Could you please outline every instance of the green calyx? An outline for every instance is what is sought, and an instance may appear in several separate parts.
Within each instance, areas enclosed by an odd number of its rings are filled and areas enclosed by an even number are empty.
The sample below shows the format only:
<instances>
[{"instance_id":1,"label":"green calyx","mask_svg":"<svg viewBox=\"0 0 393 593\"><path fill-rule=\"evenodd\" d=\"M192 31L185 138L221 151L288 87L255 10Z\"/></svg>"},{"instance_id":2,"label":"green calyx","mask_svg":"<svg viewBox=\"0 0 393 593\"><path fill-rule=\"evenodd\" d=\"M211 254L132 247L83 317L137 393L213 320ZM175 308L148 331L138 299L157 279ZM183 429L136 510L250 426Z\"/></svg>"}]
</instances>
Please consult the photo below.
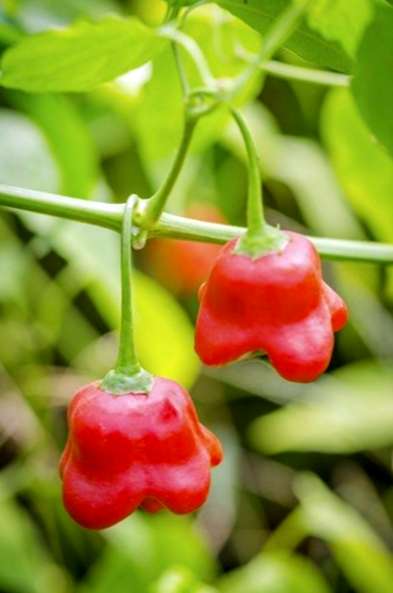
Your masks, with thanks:
<instances>
[{"instance_id":1,"label":"green calyx","mask_svg":"<svg viewBox=\"0 0 393 593\"><path fill-rule=\"evenodd\" d=\"M139 369L132 374L114 370L109 371L101 383L100 387L105 391L112 394L117 395L149 393L153 385L154 380L154 376L139 366Z\"/></svg>"},{"instance_id":2,"label":"green calyx","mask_svg":"<svg viewBox=\"0 0 393 593\"><path fill-rule=\"evenodd\" d=\"M264 232L256 233L245 233L238 241L234 250L234 253L241 255L245 255L253 259L257 259L273 252L279 252L283 250L288 243L289 239L285 232L281 231L279 228L265 226Z\"/></svg>"}]
</instances>

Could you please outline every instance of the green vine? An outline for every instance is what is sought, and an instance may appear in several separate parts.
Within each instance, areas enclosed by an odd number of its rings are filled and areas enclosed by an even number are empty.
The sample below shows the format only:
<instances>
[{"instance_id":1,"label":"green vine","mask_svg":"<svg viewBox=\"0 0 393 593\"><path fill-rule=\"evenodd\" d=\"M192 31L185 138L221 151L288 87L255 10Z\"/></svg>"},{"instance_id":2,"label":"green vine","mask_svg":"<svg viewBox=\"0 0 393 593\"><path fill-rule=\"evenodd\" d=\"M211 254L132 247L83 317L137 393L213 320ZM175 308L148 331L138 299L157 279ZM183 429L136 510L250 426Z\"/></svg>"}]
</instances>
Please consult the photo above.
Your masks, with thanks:
<instances>
[{"instance_id":1,"label":"green vine","mask_svg":"<svg viewBox=\"0 0 393 593\"><path fill-rule=\"evenodd\" d=\"M16 210L24 210L90 224L120 232L122 223L124 204L110 204L74 198L32 190L7 186L0 184L0 206ZM154 228L149 233L149 237L163 237L216 243L220 244L241 236L246 232L246 228L201 221L165 213L163 213ZM393 264L393 244L314 237L309 237L323 258L334 260L344 260L364 262L372 262L384 264ZM141 215L139 206L144 200L140 200L134 211L133 222L136 227L140 225Z\"/></svg>"}]
</instances>

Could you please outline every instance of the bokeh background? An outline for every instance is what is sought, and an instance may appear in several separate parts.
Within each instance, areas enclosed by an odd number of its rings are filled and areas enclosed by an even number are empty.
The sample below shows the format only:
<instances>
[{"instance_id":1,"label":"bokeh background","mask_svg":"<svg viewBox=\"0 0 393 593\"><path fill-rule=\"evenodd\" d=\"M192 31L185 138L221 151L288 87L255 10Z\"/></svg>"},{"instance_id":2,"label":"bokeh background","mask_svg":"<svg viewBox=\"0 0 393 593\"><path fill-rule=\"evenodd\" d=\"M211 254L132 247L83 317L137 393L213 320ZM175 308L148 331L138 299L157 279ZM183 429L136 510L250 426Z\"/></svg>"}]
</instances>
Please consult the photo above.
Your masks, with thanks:
<instances>
[{"instance_id":1,"label":"bokeh background","mask_svg":"<svg viewBox=\"0 0 393 593\"><path fill-rule=\"evenodd\" d=\"M66 435L65 408L74 391L89 380L101 377L114 364L119 311L118 237L109 231L28 213L0 211L0 593L256 593L393 593L393 495L391 465L393 438L393 277L389 268L370 264L324 262L326 279L347 300L351 313L350 325L338 336L330 373L309 386L285 383L262 359L244 361L222 369L202 369L193 351L193 325L197 309L196 290L214 258L216 246L153 240L135 259L137 347L145 368L177 380L190 389L203 421L219 435L225 446L225 463L214 472L210 500L195 517L137 513L112 529L99 533L84 531L70 520L62 507L57 463ZM180 138L182 123L181 92L172 55L169 50L159 54L153 63L85 95L32 95L0 89L0 183L113 202L123 201L131 192L149 197L165 176ZM244 113L254 134L263 167L265 196L269 221L307 234L352 239L393 241L393 163L367 131L347 91L267 77L262 91L261 76L243 93ZM242 142L224 110L202 121L189 158L167 206L171 212L244 226L247 177ZM0 51L12 40L15 25L33 32L88 16L99 17L106 13L135 14L150 24L160 23L166 7L160 1L80 0L4 0L0 6ZM231 77L244 68L244 50L256 52L261 41L257 33L216 6L195 10L185 29L200 43L216 76ZM289 63L304 65L293 53L282 51L279 58Z\"/></svg>"}]
</instances>

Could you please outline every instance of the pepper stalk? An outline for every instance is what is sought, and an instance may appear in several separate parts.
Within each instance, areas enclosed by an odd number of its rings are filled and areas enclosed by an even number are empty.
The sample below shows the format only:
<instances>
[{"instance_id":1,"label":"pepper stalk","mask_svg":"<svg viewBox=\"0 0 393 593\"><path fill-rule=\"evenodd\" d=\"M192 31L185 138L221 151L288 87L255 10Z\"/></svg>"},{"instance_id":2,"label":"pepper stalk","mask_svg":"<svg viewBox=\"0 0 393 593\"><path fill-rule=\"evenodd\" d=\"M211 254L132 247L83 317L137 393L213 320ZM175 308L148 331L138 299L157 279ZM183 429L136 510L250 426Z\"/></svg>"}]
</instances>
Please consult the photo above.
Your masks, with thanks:
<instances>
[{"instance_id":1,"label":"pepper stalk","mask_svg":"<svg viewBox=\"0 0 393 593\"><path fill-rule=\"evenodd\" d=\"M252 137L244 119L238 111L231 109L231 112L237 124L244 141L248 158L249 177L248 186L247 225L247 231L240 239L236 248L237 253L248 255L254 258L260 257L265 254L272 251L277 251L283 248L288 241L287 236L278 229L267 224L265 219L263 207L262 183L259 162L255 145Z\"/></svg>"},{"instance_id":2,"label":"pepper stalk","mask_svg":"<svg viewBox=\"0 0 393 593\"><path fill-rule=\"evenodd\" d=\"M137 357L134 340L133 321L132 276L132 223L133 211L138 200L137 196L133 195L126 202L123 214L121 236L121 320L119 349L116 367L107 374L100 385L102 389L113 394L119 395L133 393L149 393L153 383L153 376L142 368Z\"/></svg>"}]
</instances>

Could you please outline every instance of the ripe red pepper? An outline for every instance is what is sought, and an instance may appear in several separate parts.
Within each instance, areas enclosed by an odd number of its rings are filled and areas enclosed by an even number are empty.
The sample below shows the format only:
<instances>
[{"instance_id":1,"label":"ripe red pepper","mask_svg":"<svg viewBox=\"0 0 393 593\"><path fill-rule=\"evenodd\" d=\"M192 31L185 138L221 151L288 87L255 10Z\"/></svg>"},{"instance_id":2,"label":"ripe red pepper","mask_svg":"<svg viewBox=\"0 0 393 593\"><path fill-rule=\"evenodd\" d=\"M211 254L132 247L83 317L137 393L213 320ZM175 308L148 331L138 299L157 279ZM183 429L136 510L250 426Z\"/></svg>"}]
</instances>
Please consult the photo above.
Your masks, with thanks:
<instances>
[{"instance_id":1,"label":"ripe red pepper","mask_svg":"<svg viewBox=\"0 0 393 593\"><path fill-rule=\"evenodd\" d=\"M302 382L312 381L325 371L331 359L334 342L334 333L346 325L348 314L346 306L340 297L323 281L319 256L311 242L304 236L288 231L288 242L282 250L270 252L254 259L247 255L236 253L237 239L225 244L215 263L208 280L202 287L200 292L201 304L196 329L196 350L203 362L208 365L222 365L238 359L250 353L265 352L278 373L288 380Z\"/></svg>"},{"instance_id":2,"label":"ripe red pepper","mask_svg":"<svg viewBox=\"0 0 393 593\"><path fill-rule=\"evenodd\" d=\"M63 481L63 496L65 507L73 518L82 526L92 529L106 528L121 520L141 506L150 513L165 507L176 513L189 513L197 509L207 498L210 481L210 468L220 463L222 456L221 445L215 436L200 423L195 408L189 395L182 387L170 380L156 377L149 393L134 393L115 395L103 390L97 382L83 387L72 399L68 410L69 437L60 462L60 471Z\"/></svg>"},{"instance_id":3,"label":"ripe red pepper","mask_svg":"<svg viewBox=\"0 0 393 593\"><path fill-rule=\"evenodd\" d=\"M166 287L177 295L186 297L195 294L202 282L206 280L213 264L220 251L221 247L216 244L182 240L176 241L168 239L157 239L149 242L147 246L147 263L154 276ZM185 212L188 217L211 222L222 223L226 222L219 210L212 204L194 204Z\"/></svg>"}]
</instances>

